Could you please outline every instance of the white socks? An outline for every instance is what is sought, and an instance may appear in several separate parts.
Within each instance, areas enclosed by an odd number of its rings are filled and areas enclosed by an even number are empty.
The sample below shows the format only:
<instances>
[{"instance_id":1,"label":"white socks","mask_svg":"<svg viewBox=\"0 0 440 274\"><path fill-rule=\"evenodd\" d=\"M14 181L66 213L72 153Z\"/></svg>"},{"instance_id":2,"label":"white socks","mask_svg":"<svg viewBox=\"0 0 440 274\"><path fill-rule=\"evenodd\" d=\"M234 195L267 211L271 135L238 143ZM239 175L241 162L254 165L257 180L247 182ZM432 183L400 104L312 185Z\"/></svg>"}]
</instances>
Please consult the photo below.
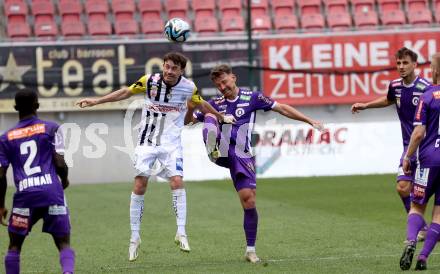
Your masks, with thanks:
<instances>
[{"instance_id":1,"label":"white socks","mask_svg":"<svg viewBox=\"0 0 440 274\"><path fill-rule=\"evenodd\" d=\"M130 215L131 237L131 241L137 241L140 237L140 233L139 235L141 222L144 208L144 195L138 195L133 193L131 194L130 211Z\"/></svg>"},{"instance_id":2,"label":"white socks","mask_svg":"<svg viewBox=\"0 0 440 274\"><path fill-rule=\"evenodd\" d=\"M174 189L176 190L172 190L172 204L174 211L176 215L177 231L178 234L182 235L186 235L185 227L186 223L186 193L185 189Z\"/></svg>"},{"instance_id":3,"label":"white socks","mask_svg":"<svg viewBox=\"0 0 440 274\"><path fill-rule=\"evenodd\" d=\"M256 252L255 246L247 246L246 251L247 252Z\"/></svg>"}]
</instances>

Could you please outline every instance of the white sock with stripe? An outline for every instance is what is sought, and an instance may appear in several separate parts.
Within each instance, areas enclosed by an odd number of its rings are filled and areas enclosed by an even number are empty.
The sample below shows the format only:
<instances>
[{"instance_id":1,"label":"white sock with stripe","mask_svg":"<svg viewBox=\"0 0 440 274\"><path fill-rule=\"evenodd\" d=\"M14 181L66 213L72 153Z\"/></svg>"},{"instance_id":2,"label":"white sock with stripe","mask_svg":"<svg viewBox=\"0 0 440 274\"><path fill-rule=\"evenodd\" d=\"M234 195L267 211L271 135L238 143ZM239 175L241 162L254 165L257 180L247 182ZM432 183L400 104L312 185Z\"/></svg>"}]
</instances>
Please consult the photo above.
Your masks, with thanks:
<instances>
[{"instance_id":1,"label":"white sock with stripe","mask_svg":"<svg viewBox=\"0 0 440 274\"><path fill-rule=\"evenodd\" d=\"M185 189L174 189L176 190L172 190L172 204L174 211L176 215L177 231L178 234L182 235L186 235L185 224L186 226L186 212L187 214L186 205L186 193Z\"/></svg>"},{"instance_id":2,"label":"white sock with stripe","mask_svg":"<svg viewBox=\"0 0 440 274\"><path fill-rule=\"evenodd\" d=\"M140 237L140 228L144 207L144 195L138 195L134 193L131 194L130 211L130 215L131 237L131 241L137 241Z\"/></svg>"}]
</instances>

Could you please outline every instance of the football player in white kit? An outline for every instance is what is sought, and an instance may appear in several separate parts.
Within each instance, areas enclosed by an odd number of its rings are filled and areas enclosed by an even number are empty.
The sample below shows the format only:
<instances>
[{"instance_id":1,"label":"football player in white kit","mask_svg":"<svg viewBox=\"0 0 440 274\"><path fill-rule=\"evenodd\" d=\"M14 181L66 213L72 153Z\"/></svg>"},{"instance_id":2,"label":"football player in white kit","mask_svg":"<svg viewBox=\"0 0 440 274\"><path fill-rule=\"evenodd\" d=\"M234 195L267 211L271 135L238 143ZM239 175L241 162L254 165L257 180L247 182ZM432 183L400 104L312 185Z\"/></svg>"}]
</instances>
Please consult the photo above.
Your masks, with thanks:
<instances>
[{"instance_id":1,"label":"football player in white kit","mask_svg":"<svg viewBox=\"0 0 440 274\"><path fill-rule=\"evenodd\" d=\"M177 231L175 238L176 243L182 251L189 252L190 248L185 230L186 218L186 194L183 181L183 161L182 156L181 133L184 123L184 117L187 110L187 101L192 101L204 112L211 112L226 123L233 122L231 117L225 117L219 113L208 103L199 96L196 85L190 80L183 76L188 58L179 53L171 52L164 55L163 73L149 74L143 76L135 83L129 87L125 87L99 98L86 98L76 102L81 108L88 107L108 102L113 102L127 99L134 94L145 93L145 103L143 107L141 127L139 132L138 141L134 154L134 165L136 172L133 191L131 195L130 212L131 237L129 247L129 261L135 261L138 256L138 250L141 242L140 235L140 226L144 208L144 195L146 191L149 176L156 175L169 180L172 193L172 205L176 215ZM159 171L153 166L157 160L161 166Z\"/></svg>"}]
</instances>

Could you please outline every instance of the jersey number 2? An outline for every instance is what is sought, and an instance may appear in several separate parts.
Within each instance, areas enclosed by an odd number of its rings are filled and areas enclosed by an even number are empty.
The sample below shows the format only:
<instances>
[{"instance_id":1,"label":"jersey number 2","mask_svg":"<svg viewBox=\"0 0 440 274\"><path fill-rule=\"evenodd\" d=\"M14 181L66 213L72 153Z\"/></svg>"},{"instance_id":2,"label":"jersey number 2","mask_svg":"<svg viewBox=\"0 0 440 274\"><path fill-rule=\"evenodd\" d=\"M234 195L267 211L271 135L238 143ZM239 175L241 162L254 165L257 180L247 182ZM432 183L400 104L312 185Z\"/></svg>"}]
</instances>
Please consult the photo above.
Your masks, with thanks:
<instances>
[{"instance_id":1,"label":"jersey number 2","mask_svg":"<svg viewBox=\"0 0 440 274\"><path fill-rule=\"evenodd\" d=\"M20 147L20 151L21 155L25 155L29 154L29 155L25 162L23 166L25 172L27 176L30 176L36 173L42 172L40 166L30 167L33 162L37 153L37 145L35 140L28 141L21 143Z\"/></svg>"}]
</instances>

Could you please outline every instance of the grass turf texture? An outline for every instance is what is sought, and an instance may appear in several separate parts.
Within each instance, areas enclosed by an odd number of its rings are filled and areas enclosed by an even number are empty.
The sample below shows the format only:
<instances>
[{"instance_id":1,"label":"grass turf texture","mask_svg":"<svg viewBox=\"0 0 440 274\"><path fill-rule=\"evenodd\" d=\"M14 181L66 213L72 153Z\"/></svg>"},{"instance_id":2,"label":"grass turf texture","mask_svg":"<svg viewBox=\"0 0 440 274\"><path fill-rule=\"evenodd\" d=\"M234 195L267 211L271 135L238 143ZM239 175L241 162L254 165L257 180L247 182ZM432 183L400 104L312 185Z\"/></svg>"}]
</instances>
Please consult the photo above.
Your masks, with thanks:
<instances>
[{"instance_id":1,"label":"grass turf texture","mask_svg":"<svg viewBox=\"0 0 440 274\"><path fill-rule=\"evenodd\" d=\"M380 175L375 176L318 177L310 178L262 179L258 181L257 204L259 215L259 227L257 245L257 253L264 262L254 266L244 261L245 241L242 225L243 213L234 189L229 181L187 182L188 218L187 232L192 250L189 254L181 252L173 242L176 229L168 184L150 183L145 199L145 207L141 235L143 240L138 260L133 263L128 263L129 217L129 199L132 183L88 185L72 185L67 191L72 223L72 245L76 252L76 273L400 273L399 262L406 233L406 219L402 204L395 190L395 175ZM50 236L41 232L41 220L26 240L21 255L22 273L59 273L58 253ZM439 257L435 250L428 262L428 273L440 273ZM8 243L6 229L2 228L0 232L0 253L3 259ZM11 187L9 187L7 205L11 206ZM422 249L419 243L416 254ZM3 263L0 273L4 272ZM411 270L415 266L415 257Z\"/></svg>"}]
</instances>

